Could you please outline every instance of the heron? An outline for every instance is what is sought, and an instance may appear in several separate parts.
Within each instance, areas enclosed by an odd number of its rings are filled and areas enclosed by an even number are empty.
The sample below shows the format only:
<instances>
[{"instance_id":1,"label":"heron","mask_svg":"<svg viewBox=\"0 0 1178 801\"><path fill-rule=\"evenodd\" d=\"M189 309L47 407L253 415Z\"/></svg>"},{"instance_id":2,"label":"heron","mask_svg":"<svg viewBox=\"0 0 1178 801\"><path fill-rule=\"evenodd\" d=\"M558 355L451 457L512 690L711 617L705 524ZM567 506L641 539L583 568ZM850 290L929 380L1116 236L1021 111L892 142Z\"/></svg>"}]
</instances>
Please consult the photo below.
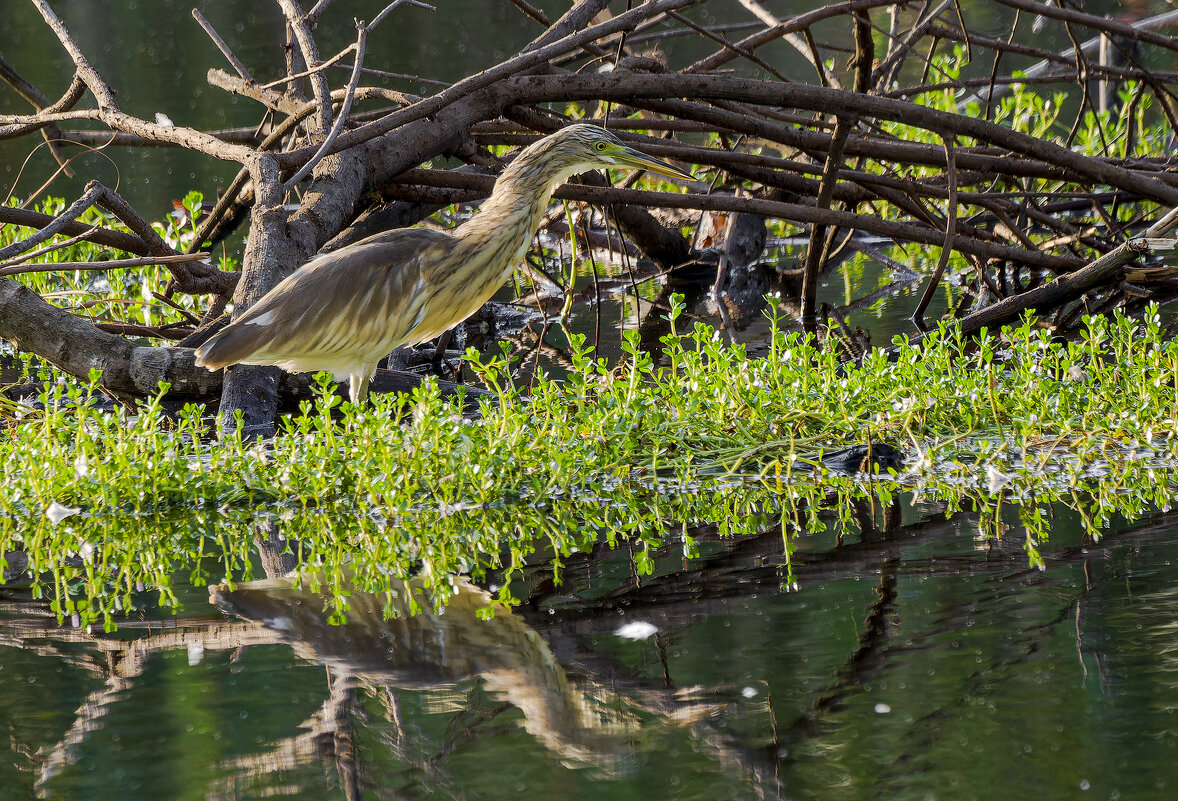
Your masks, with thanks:
<instances>
[{"instance_id":1,"label":"heron","mask_svg":"<svg viewBox=\"0 0 1178 801\"><path fill-rule=\"evenodd\" d=\"M571 176L594 169L623 168L648 170L667 177L695 180L691 174L629 146L601 126L574 123L527 146L500 175L479 212L449 233L421 228L405 228L379 233L337 250L315 256L275 286L243 314L196 349L196 364L212 371L236 364L275 365L289 372L331 372L337 381L349 380L349 400L356 406L364 401L378 362L398 346L419 344L440 335L475 312L497 291L526 253L555 189Z\"/></svg>"}]
</instances>

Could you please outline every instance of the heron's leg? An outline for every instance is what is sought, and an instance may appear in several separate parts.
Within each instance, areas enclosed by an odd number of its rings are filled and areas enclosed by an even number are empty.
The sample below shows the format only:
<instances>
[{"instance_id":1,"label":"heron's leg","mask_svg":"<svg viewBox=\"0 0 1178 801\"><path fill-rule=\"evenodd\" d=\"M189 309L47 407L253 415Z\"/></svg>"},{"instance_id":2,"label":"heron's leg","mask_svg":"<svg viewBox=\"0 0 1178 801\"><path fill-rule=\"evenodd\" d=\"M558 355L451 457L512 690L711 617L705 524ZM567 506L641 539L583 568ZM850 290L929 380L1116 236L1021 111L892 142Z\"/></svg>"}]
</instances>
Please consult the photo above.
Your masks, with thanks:
<instances>
[{"instance_id":1,"label":"heron's leg","mask_svg":"<svg viewBox=\"0 0 1178 801\"><path fill-rule=\"evenodd\" d=\"M370 373L363 371L359 372L354 372L349 374L349 400L357 407L366 399L370 378Z\"/></svg>"},{"instance_id":2,"label":"heron's leg","mask_svg":"<svg viewBox=\"0 0 1178 801\"><path fill-rule=\"evenodd\" d=\"M439 366L453 338L455 329L451 328L442 333L438 339L437 345L433 357L433 361Z\"/></svg>"}]
</instances>

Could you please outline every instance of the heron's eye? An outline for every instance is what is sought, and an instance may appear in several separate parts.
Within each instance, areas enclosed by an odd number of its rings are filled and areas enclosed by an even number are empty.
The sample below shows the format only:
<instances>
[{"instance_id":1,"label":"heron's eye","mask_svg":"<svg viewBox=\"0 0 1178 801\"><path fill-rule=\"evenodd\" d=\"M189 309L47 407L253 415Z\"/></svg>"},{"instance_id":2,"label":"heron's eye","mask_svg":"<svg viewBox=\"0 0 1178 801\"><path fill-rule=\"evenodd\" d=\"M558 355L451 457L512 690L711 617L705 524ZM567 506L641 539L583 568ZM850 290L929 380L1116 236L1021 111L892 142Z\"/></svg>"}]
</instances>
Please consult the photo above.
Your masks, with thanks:
<instances>
[{"instance_id":1,"label":"heron's eye","mask_svg":"<svg viewBox=\"0 0 1178 801\"><path fill-rule=\"evenodd\" d=\"M595 149L599 152L604 152L606 149L606 142L599 142L595 144Z\"/></svg>"}]
</instances>

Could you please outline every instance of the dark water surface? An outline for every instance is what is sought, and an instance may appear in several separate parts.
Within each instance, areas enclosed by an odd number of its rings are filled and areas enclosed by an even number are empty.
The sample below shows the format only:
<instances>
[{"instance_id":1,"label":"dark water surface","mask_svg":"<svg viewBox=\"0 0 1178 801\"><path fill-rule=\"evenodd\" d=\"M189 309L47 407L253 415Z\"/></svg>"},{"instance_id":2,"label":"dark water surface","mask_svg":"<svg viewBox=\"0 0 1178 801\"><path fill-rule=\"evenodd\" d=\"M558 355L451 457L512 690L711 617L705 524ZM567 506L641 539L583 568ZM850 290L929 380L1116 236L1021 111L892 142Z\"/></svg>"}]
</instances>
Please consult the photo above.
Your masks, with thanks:
<instances>
[{"instance_id":1,"label":"dark water surface","mask_svg":"<svg viewBox=\"0 0 1178 801\"><path fill-rule=\"evenodd\" d=\"M320 597L276 582L256 582L218 591L219 613L201 587L180 588L181 615L144 606L112 636L63 628L23 591L5 588L0 609L0 713L9 743L0 771L2 798L300 798L931 799L1171 799L1178 787L1178 592L1174 579L1178 517L1172 514L1110 529L1098 543L1083 540L1071 515L1061 512L1045 552L1047 571L1028 570L1017 523L1000 542L978 538L976 517L963 513L948 519L928 505L876 511L876 527L803 537L793 558L799 589L786 592L780 532L726 541L697 529L701 558L686 561L676 547L661 553L651 577L634 577L630 552L605 550L569 560L563 586L552 586L549 568L538 563L519 584L520 609L487 622L475 617L490 596L464 583L444 614L383 620L384 600L357 594L346 626L328 626Z\"/></svg>"}]
</instances>

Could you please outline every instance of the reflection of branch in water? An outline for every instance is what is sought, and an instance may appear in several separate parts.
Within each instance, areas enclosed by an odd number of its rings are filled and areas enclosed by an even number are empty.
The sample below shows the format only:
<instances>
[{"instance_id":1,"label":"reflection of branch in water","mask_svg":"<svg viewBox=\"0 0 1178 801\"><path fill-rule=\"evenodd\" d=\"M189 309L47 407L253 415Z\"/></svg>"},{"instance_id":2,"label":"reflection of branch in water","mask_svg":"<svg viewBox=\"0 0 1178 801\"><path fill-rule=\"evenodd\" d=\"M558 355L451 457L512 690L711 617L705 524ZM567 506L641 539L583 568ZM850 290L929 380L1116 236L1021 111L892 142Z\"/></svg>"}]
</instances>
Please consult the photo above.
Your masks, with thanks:
<instances>
[{"instance_id":1,"label":"reflection of branch in water","mask_svg":"<svg viewBox=\"0 0 1178 801\"><path fill-rule=\"evenodd\" d=\"M462 794L452 788L439 763L440 759L437 753L426 755L416 755L412 752L410 739L401 709L401 704L396 689L362 680L366 690L377 702L385 712L385 717L389 725L380 732L380 740L404 767L405 785L412 785L416 778L407 768L412 768L417 774L428 777L432 783L426 792L441 798L460 798ZM512 708L504 703L500 708ZM414 792L405 794L413 797Z\"/></svg>"},{"instance_id":2,"label":"reflection of branch in water","mask_svg":"<svg viewBox=\"0 0 1178 801\"><path fill-rule=\"evenodd\" d=\"M873 501L869 504L867 500L857 499L852 502L852 516L859 530L859 538L862 543L881 543L886 541L898 532L901 527L902 515L900 499L898 493L890 505L882 510L882 520L876 524L877 510Z\"/></svg>"},{"instance_id":3,"label":"reflection of branch in water","mask_svg":"<svg viewBox=\"0 0 1178 801\"><path fill-rule=\"evenodd\" d=\"M325 718L330 717L333 752L340 784L344 790L346 801L360 801L363 796L361 787L362 771L356 748L353 720L359 709L356 696L355 683L348 675L333 675L329 667L326 673L330 690L329 705L325 707Z\"/></svg>"},{"instance_id":4,"label":"reflection of branch in water","mask_svg":"<svg viewBox=\"0 0 1178 801\"><path fill-rule=\"evenodd\" d=\"M1083 563L1084 585L1082 595L1076 600L1075 609L1075 646L1083 677L1088 678L1088 671L1085 659L1085 648L1081 621L1085 603L1089 599L1093 583L1090 560L1084 558ZM1088 649L1096 665L1102 688L1107 692L1112 681L1104 662L1099 644L1099 638L1095 638L1096 642ZM1086 534L1085 539L1087 544L1090 539Z\"/></svg>"},{"instance_id":5,"label":"reflection of branch in water","mask_svg":"<svg viewBox=\"0 0 1178 801\"><path fill-rule=\"evenodd\" d=\"M441 761L457 752L461 746L474 740L478 729L485 723L494 719L500 715L509 712L513 707L507 703L498 703L487 709L476 703L471 703L460 709L448 721L442 744L429 759L430 764L437 772L437 766ZM467 698L477 698L478 693L473 693Z\"/></svg>"},{"instance_id":6,"label":"reflection of branch in water","mask_svg":"<svg viewBox=\"0 0 1178 801\"><path fill-rule=\"evenodd\" d=\"M896 607L896 583L901 567L899 560L889 559L884 568L877 597L860 640L861 645L838 673L839 679L835 689L813 702L811 713L793 724L794 741L821 731L817 715L835 711L854 686L869 680L883 670L893 647L887 643L887 624ZM1005 636L1001 657L992 659L964 677L955 697L985 698L994 685L1003 683L1036 652L1043 648L1045 640L1055 635L1059 628L1078 618L1080 610L1091 589L1090 580L1053 615ZM1173 530L1173 515L1168 515L1160 522L1155 521L1095 543L1086 540L1082 544L1047 555L1047 560L1060 565L1081 562L1087 579L1090 556L1093 550L1128 546ZM957 700L949 700L917 719L910 728L913 740L896 758L897 764L905 763L929 751L944 724L957 718L962 712ZM1000 602L1006 597L1002 593L985 591L980 602L950 607L939 619L939 631L959 631L969 627L971 618L984 613L983 604ZM1007 570L1002 578L1016 581L1040 573L1020 567L1014 571ZM1094 654L1104 684L1105 676L1099 654ZM1012 560L1005 560L991 565L1010 568ZM1081 647L1078 621L1076 626L1077 648ZM779 742L790 739L787 733ZM910 654L909 646L903 646L906 653Z\"/></svg>"},{"instance_id":7,"label":"reflection of branch in water","mask_svg":"<svg viewBox=\"0 0 1178 801\"><path fill-rule=\"evenodd\" d=\"M355 684L350 677L333 677L328 673L329 697L318 711L295 727L299 734L283 739L273 748L265 752L231 759L218 765L219 772L233 771L230 775L216 782L204 797L209 801L229 801L252 796L251 782L273 777L275 773L292 771L296 768L334 758L342 788L348 801L358 801L362 796L359 765L355 754L350 716L355 706Z\"/></svg>"},{"instance_id":8,"label":"reflection of branch in water","mask_svg":"<svg viewBox=\"0 0 1178 801\"><path fill-rule=\"evenodd\" d=\"M715 526L701 526L689 531L697 543L710 542L716 550L692 559L692 570L644 576L641 587L635 582L617 584L607 592L594 592L594 605L587 605L576 594L578 587L588 586L615 561L629 558L619 551L601 547L589 555L568 557L562 571L563 593L529 598L521 610L535 627L563 645L569 638L590 635L616 627L616 620L602 615L602 609L635 609L662 630L682 626L701 615L726 612L730 602L761 592L778 592L786 579L780 530L770 528L760 535L730 539L717 537ZM963 512L899 526L892 510L885 510L887 518L879 529L868 528L858 541L821 552L808 552L794 556L793 570L798 581L807 585L874 573L883 559L903 559L905 572L920 572L927 575L975 575L1025 567L1025 554L1020 547L1008 554L998 551L991 555L942 556L919 564L903 557L914 546L957 535L959 526L975 515ZM679 546L671 544L655 553L656 560ZM558 648L561 658L580 659L580 653L570 654Z\"/></svg>"},{"instance_id":9,"label":"reflection of branch in water","mask_svg":"<svg viewBox=\"0 0 1178 801\"><path fill-rule=\"evenodd\" d=\"M93 638L79 629L67 629L57 625L55 615L50 613L33 620L23 619L5 619L0 630L0 646L14 647L47 658L58 660L70 666L100 677L106 675L109 661L101 653L78 653L75 649L62 646L77 643L92 644ZM14 604L4 612L15 611L24 605Z\"/></svg>"},{"instance_id":10,"label":"reflection of branch in water","mask_svg":"<svg viewBox=\"0 0 1178 801\"><path fill-rule=\"evenodd\" d=\"M505 340L513 343L521 350L528 351L534 360L533 371L539 362L539 355L543 354L554 364L566 370L571 371L575 369L572 359L566 349L554 345L545 339L550 327L546 322L538 332L530 325L515 334L501 337ZM524 365L521 359L521 370Z\"/></svg>"},{"instance_id":11,"label":"reflection of branch in water","mask_svg":"<svg viewBox=\"0 0 1178 801\"><path fill-rule=\"evenodd\" d=\"M707 716L760 711L723 696L724 690L674 691L673 675L656 680L622 676L623 697L602 688L611 681L610 663L589 639L618 626L617 608L654 623L669 640L711 612L727 613L734 601L781 589L781 535L775 530L754 538L720 539L703 527L691 532L698 542L710 544L691 572L660 572L587 601L574 595L534 595L518 614L502 614L488 623L473 620L473 611L491 603L481 589L462 594L443 616L428 617L415 629L411 620L382 621L384 598L356 611L373 618L370 628L327 627L321 598L301 606L329 635L320 651L301 645L300 654L332 666L331 701L308 725L320 734L318 742L301 732L268 754L226 764L238 775L216 791L226 798L276 766L334 759L343 786L357 798L363 778L350 728L358 716L356 680L386 707L391 724L381 734L391 751L439 785L445 782L442 762L489 726L459 718L443 744L414 759L393 686L424 686L441 712L470 705L465 689L442 698L462 677L479 675L485 689L522 711L528 731L563 762L603 765L627 750L638 718L691 730L697 750L755 780L760 789L771 786L776 756L742 746L707 726ZM812 717L778 727L765 706L779 743L817 735L813 716L832 714L857 686L888 666L896 647L887 642L897 580L909 576L998 576L1005 580L1039 576L1027 569L1021 547L932 558L922 544L960 534L969 513L899 526L888 508L876 531L876 514L863 507L855 515L862 529L858 542L794 556L799 580L808 585L876 572L883 563L886 571L856 652L850 655L829 688L811 702ZM132 689L149 656L168 649L217 650L288 641L288 636L257 626L208 621L123 622L123 632L146 628L159 632L134 643L59 627L46 617L8 621L0 631L0 643L69 662L107 680L80 705L75 722L59 743L38 753L38 793L79 757L81 743L103 726L107 712ZM964 694L984 695L1064 623L1072 625L1077 598L1050 620L1021 628L1001 655L965 678ZM1085 562L1106 548L1126 547L1171 529L1176 516L1160 515L1136 530L1044 554L1050 564ZM599 548L592 559L568 560L562 592L572 592L589 577L613 571L620 554ZM961 712L953 703L943 703L912 726L911 740L933 737L929 723L951 720ZM386 652L395 646L443 660L390 667ZM258 604L256 618L284 625L299 617L280 604ZM949 633L980 610L973 602L949 609L941 623ZM517 723L502 704L483 708L489 721ZM568 678L552 652L576 660L574 679ZM909 742L904 750L915 757L927 742ZM358 633L369 639L357 650L349 638ZM1001 593L986 593L983 603L1000 602ZM449 623L460 611L471 619ZM9 614L22 607L6 604Z\"/></svg>"},{"instance_id":12,"label":"reflection of branch in water","mask_svg":"<svg viewBox=\"0 0 1178 801\"><path fill-rule=\"evenodd\" d=\"M882 669L889 655L887 650L889 622L899 612L896 603L899 559L887 558L879 565L880 579L876 589L876 599L872 604L859 637L859 645L844 664L836 671L836 681L828 691L814 700L809 713L790 725L779 729L776 745L778 753L789 753L787 742L797 738L796 733L813 731L821 722L822 715L840 708L841 704L855 689L868 681Z\"/></svg>"},{"instance_id":13,"label":"reflection of branch in water","mask_svg":"<svg viewBox=\"0 0 1178 801\"><path fill-rule=\"evenodd\" d=\"M887 657L889 622L899 613L896 602L900 559L893 555L881 560L878 569L880 576L875 599L864 622L857 648L837 672L834 686L813 701L810 713L791 725L778 729L775 745L778 753L788 753L790 749L784 745L792 730L802 728L809 730L819 722L822 715L840 707L842 701L857 687L865 683L882 669ZM860 530L861 541L865 543L882 543L899 529L899 496L884 510L882 526L876 527L874 513L862 501L856 502L855 517Z\"/></svg>"},{"instance_id":14,"label":"reflection of branch in water","mask_svg":"<svg viewBox=\"0 0 1178 801\"><path fill-rule=\"evenodd\" d=\"M659 572L638 582L616 582L609 591L593 590L591 604L579 594L583 588L594 586L602 575L622 575L614 563L630 559L624 552L603 547L565 561L560 592L533 593L518 610L548 640L555 654L566 664L576 664L632 689L641 689L642 681L612 673L615 666L592 645L592 638L617 628L620 613L648 621L664 632L681 629L706 616L727 614L734 602L759 594L779 592L784 580L780 533L773 530L752 538L718 539L713 527L697 527L690 534L699 543L710 542L715 550L695 558L691 571ZM1025 553L1017 542L1010 549L913 559L914 547L955 536L977 513L959 512L947 518L938 513L931 519L900 525L893 508L888 510L880 530L875 530L865 509L859 516L863 529L859 540L824 552L795 553L793 568L797 581L805 587L873 573L888 560L895 560L902 575L961 577L1002 574L1013 578L1027 573ZM1125 543L1133 534L1125 532L1093 544L1059 550L1044 556L1053 565L1087 560L1092 550ZM526 567L524 581L530 581L530 573L551 571L547 565ZM679 546L671 544L654 555L657 560ZM1148 537L1149 526L1137 529Z\"/></svg>"},{"instance_id":15,"label":"reflection of branch in water","mask_svg":"<svg viewBox=\"0 0 1178 801\"><path fill-rule=\"evenodd\" d=\"M38 797L45 797L47 793L46 785L64 769L76 761L79 749L91 733L102 728L104 724L103 719L108 711L119 699L124 690L130 687L131 681L112 675L101 688L90 693L75 713L76 719L64 736L52 749L39 751L34 758L40 762L39 774L34 784L34 789Z\"/></svg>"},{"instance_id":16,"label":"reflection of branch in water","mask_svg":"<svg viewBox=\"0 0 1178 801\"><path fill-rule=\"evenodd\" d=\"M407 739L404 728L404 722L399 699L392 688L376 688L373 692L374 696L384 709L388 720L392 725L392 736L382 738L394 753L403 760L407 760Z\"/></svg>"},{"instance_id":17,"label":"reflection of branch in water","mask_svg":"<svg viewBox=\"0 0 1178 801\"><path fill-rule=\"evenodd\" d=\"M105 685L91 693L76 711L74 723L53 748L41 748L34 757L39 764L38 777L34 786L38 795L44 795L48 783L78 759L80 749L90 734L103 728L106 715L134 684L133 680L142 674L148 658L155 653L183 648L191 651L206 650L233 650L250 644L273 644L278 638L272 633L248 625L208 621L186 621L183 625L167 622L152 622L152 628L172 628L164 633L130 641L89 634L82 630L61 628L53 622L18 620L7 621L0 635L0 644L40 653L46 652L45 640L84 645L97 653L59 653L52 647L49 654L72 665L106 677ZM123 623L124 630L138 628L134 623Z\"/></svg>"}]
</instances>

